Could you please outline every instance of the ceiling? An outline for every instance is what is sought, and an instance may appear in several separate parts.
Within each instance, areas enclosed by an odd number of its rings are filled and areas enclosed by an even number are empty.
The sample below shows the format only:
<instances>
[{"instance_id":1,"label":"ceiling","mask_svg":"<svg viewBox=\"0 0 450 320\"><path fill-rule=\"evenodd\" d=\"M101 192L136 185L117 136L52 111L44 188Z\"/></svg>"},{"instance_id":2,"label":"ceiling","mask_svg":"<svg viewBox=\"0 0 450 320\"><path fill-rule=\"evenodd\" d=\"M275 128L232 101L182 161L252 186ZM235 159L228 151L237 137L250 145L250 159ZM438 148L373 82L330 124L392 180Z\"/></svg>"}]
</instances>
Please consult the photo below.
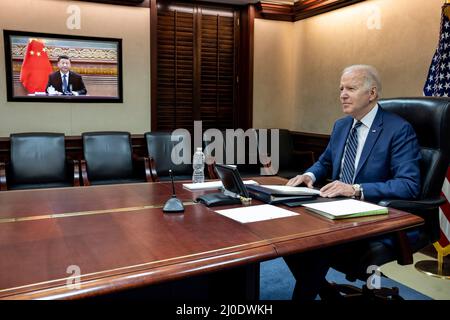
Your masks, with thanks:
<instances>
[{"instance_id":1,"label":"ceiling","mask_svg":"<svg viewBox=\"0 0 450 320\"><path fill-rule=\"evenodd\" d=\"M252 3L256 3L262 0L199 0L202 1L211 2L222 3L235 4L242 5ZM299 1L297 0L263 0L263 2L279 4L288 4L293 5L295 1Z\"/></svg>"},{"instance_id":2,"label":"ceiling","mask_svg":"<svg viewBox=\"0 0 450 320\"><path fill-rule=\"evenodd\" d=\"M252 3L256 3L260 2L277 4L286 5L291 5L300 0L195 0L200 1L214 3L222 3L238 5L244 5ZM106 3L128 5L137 5L146 7L150 7L150 0L77 0L79 1L98 2L102 3ZM163 0L158 0L161 1Z\"/></svg>"}]
</instances>

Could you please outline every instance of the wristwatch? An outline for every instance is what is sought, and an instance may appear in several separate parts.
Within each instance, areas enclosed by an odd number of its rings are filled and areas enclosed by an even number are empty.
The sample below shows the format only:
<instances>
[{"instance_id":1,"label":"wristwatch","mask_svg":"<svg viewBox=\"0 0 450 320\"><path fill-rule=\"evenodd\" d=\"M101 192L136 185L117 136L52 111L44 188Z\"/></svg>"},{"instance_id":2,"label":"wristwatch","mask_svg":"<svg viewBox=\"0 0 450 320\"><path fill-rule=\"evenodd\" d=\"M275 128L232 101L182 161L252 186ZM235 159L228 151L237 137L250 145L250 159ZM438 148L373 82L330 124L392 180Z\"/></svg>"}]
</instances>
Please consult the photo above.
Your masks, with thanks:
<instances>
[{"instance_id":1,"label":"wristwatch","mask_svg":"<svg viewBox=\"0 0 450 320\"><path fill-rule=\"evenodd\" d=\"M356 199L360 199L362 194L362 186L359 184L353 184L352 187L353 188L355 192L354 197Z\"/></svg>"}]
</instances>

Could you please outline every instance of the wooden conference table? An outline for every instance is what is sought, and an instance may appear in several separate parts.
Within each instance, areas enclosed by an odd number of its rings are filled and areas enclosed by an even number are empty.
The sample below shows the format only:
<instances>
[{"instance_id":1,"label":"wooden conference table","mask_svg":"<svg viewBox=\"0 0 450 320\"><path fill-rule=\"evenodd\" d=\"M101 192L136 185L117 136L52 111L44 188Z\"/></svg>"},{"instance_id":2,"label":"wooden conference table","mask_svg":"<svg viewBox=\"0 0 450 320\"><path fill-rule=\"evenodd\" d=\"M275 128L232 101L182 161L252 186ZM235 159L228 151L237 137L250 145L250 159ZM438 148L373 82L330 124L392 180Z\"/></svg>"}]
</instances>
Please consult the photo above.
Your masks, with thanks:
<instances>
[{"instance_id":1,"label":"wooden conference table","mask_svg":"<svg viewBox=\"0 0 450 320\"><path fill-rule=\"evenodd\" d=\"M301 207L289 209L300 214L292 217L242 224L215 213L213 209L191 201L206 191L192 192L184 189L181 182L176 183L176 196L185 202L185 214L163 214L161 207L171 194L171 184L163 182L82 187L0 192L0 299L73 299L99 296L178 280L205 274L213 274L231 268L258 264L258 262L289 254L337 244L399 230L422 224L422 218L391 208L388 215L332 221L310 213ZM263 184L284 184L286 180L276 177L260 177L253 179ZM80 282L74 282L74 265L80 272ZM253 199L252 205L262 204Z\"/></svg>"}]
</instances>

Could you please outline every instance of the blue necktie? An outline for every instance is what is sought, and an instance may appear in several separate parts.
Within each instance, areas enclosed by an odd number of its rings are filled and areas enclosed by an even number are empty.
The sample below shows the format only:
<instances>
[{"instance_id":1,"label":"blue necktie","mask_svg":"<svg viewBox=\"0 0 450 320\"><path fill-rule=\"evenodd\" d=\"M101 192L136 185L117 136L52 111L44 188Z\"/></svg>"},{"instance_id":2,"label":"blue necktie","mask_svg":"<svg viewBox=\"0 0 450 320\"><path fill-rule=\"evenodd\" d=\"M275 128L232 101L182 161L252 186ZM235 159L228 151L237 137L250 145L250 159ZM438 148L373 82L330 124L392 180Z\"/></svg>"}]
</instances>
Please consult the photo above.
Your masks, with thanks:
<instances>
[{"instance_id":1,"label":"blue necktie","mask_svg":"<svg viewBox=\"0 0 450 320\"><path fill-rule=\"evenodd\" d=\"M363 122L357 121L351 130L351 131L347 140L346 149L343 164L341 176L341 181L347 184L352 184L354 176L355 170L355 161L358 144L358 135L357 130L362 124Z\"/></svg>"},{"instance_id":2,"label":"blue necktie","mask_svg":"<svg viewBox=\"0 0 450 320\"><path fill-rule=\"evenodd\" d=\"M63 76L63 80L62 87L63 93L66 93L67 91L67 85L68 87L67 80L67 76L65 73Z\"/></svg>"}]
</instances>

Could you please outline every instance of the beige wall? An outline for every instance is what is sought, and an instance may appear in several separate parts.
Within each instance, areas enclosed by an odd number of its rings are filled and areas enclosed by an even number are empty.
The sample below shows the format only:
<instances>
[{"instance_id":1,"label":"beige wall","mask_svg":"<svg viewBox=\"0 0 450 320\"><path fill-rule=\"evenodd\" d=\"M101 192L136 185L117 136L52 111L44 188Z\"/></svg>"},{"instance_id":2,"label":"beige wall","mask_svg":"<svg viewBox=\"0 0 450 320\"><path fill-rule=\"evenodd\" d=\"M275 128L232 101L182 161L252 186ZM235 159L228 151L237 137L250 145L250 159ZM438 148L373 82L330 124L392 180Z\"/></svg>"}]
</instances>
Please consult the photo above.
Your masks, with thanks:
<instances>
[{"instance_id":1,"label":"beige wall","mask_svg":"<svg viewBox=\"0 0 450 320\"><path fill-rule=\"evenodd\" d=\"M294 23L255 19L254 94L253 127L282 127L294 130L319 133L329 133L333 122L342 115L338 99L338 82L342 68L352 63L366 63L375 65L380 71L383 81L385 97L421 95L423 84L430 61L437 44L442 0L367 0L367 1ZM6 136L13 132L36 131L55 131L73 135L92 130L125 130L135 133L142 133L150 129L150 78L149 9L62 0L1 0L0 5L0 28L6 29L53 33L123 38L123 62L124 104L11 103L6 101L6 85L4 59L3 34L0 34L0 110L0 136ZM70 30L66 28L67 6L76 3L81 9L81 30ZM376 27L369 30L367 22ZM380 29L376 28L378 14Z\"/></svg>"},{"instance_id":2,"label":"beige wall","mask_svg":"<svg viewBox=\"0 0 450 320\"><path fill-rule=\"evenodd\" d=\"M124 104L114 103L23 103L6 101L6 87L3 40L3 32L0 37L0 136L7 136L12 132L43 131L63 132L68 135L78 135L84 131L105 130L125 130L134 133L143 133L150 129L150 43L149 9L74 1L56 0L1 0L0 5L0 28L4 29L75 35L122 38L123 74L123 88ZM66 26L66 19L70 16L66 11L68 6L73 4L79 6L81 10L81 30L69 30Z\"/></svg>"},{"instance_id":3,"label":"beige wall","mask_svg":"<svg viewBox=\"0 0 450 320\"><path fill-rule=\"evenodd\" d=\"M294 51L294 44L292 40L294 36L294 24L290 22L273 21L269 20L255 19L254 56L254 90L253 127L258 128L283 127L294 125L292 115L294 108L294 66L295 62Z\"/></svg>"},{"instance_id":4,"label":"beige wall","mask_svg":"<svg viewBox=\"0 0 450 320\"><path fill-rule=\"evenodd\" d=\"M279 35L267 36L261 24L269 26L270 22L262 21L255 25L255 51L259 50L263 47L257 44L257 39L265 39L272 42L263 44L265 52L255 52L254 106L254 126L263 123L267 126L277 126L299 131L330 134L333 122L342 115L338 98L338 89L341 70L348 65L358 63L373 64L379 69L383 83L383 97L420 96L431 59L436 48L438 39L442 0L368 0L325 14L295 22L292 41L294 59L293 68L294 86L293 107L287 102L286 97L291 97L292 85L286 85L283 89L269 90L260 83L276 82L273 80L282 77L288 68L279 68L283 61L292 59L291 52L281 52L277 47L285 36L280 33L284 29L279 27ZM262 101L255 98L262 94L275 106L261 116L257 111L264 110ZM270 49L275 48L278 60L271 63L265 63L263 58L267 55L272 56ZM268 72L273 79L262 79L257 76ZM286 117L284 109L289 110Z\"/></svg>"}]
</instances>

